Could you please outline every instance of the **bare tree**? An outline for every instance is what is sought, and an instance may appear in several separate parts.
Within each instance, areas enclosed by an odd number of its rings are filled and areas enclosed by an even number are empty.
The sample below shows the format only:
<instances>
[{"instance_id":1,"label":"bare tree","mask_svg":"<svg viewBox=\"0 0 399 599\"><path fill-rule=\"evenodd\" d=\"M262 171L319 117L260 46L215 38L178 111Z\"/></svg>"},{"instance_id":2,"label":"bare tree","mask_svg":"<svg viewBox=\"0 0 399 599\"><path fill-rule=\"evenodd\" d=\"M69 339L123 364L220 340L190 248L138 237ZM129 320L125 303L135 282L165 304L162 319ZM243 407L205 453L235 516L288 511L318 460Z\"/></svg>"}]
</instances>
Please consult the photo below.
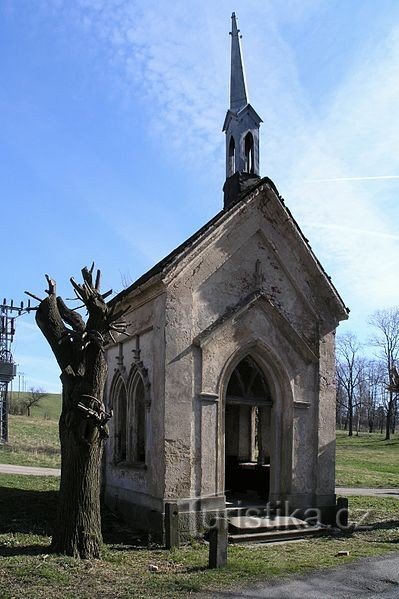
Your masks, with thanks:
<instances>
[{"instance_id":1,"label":"bare tree","mask_svg":"<svg viewBox=\"0 0 399 599\"><path fill-rule=\"evenodd\" d=\"M107 422L111 415L106 413L103 401L103 395L107 373L107 365L103 348L112 338L112 330L122 332L124 323L116 322L123 314L106 304L105 299L111 292L101 295L100 290L100 270L93 283L93 264L91 269L82 268L83 284L77 284L72 277L71 282L77 297L87 309L88 317L86 323L76 310L69 309L61 298L56 296L56 283L46 275L48 284L47 297L40 301L36 315L36 322L50 345L61 370L62 392L62 410L59 423L61 450L61 476L58 513L52 541L52 548L54 552L82 558L100 558L102 541L100 517L100 481L101 461L104 442L108 435Z\"/></svg>"},{"instance_id":2,"label":"bare tree","mask_svg":"<svg viewBox=\"0 0 399 599\"><path fill-rule=\"evenodd\" d=\"M342 335L337 338L337 371L338 387L341 391L339 396L347 412L348 435L353 436L353 421L354 409L356 405L358 389L361 383L364 364L364 360L360 355L361 346L357 339L353 334L348 332Z\"/></svg>"},{"instance_id":3,"label":"bare tree","mask_svg":"<svg viewBox=\"0 0 399 599\"><path fill-rule=\"evenodd\" d=\"M31 408L40 404L41 399L42 399L48 395L43 389L31 387L26 395L22 401L22 403L26 411L28 417L32 416L31 415Z\"/></svg>"},{"instance_id":4,"label":"bare tree","mask_svg":"<svg viewBox=\"0 0 399 599\"><path fill-rule=\"evenodd\" d=\"M339 428L346 430L347 428L347 408L346 393L337 374L336 389L336 423Z\"/></svg>"},{"instance_id":5,"label":"bare tree","mask_svg":"<svg viewBox=\"0 0 399 599\"><path fill-rule=\"evenodd\" d=\"M377 330L371 341L371 342L377 349L379 357L384 360L385 366L386 385L388 392L386 400L386 439L390 440L392 422L394 415L396 397L396 393L394 389L393 372L399 357L399 308L395 308L380 310L375 312L370 319L369 323L377 329Z\"/></svg>"},{"instance_id":6,"label":"bare tree","mask_svg":"<svg viewBox=\"0 0 399 599\"><path fill-rule=\"evenodd\" d=\"M385 379L384 375L385 371L385 366L381 361L373 360L368 360L366 367L365 378L366 380L367 388L365 400L365 407L368 431L371 433L374 432L376 418L380 416L379 408L382 408L383 400L385 389Z\"/></svg>"}]
</instances>

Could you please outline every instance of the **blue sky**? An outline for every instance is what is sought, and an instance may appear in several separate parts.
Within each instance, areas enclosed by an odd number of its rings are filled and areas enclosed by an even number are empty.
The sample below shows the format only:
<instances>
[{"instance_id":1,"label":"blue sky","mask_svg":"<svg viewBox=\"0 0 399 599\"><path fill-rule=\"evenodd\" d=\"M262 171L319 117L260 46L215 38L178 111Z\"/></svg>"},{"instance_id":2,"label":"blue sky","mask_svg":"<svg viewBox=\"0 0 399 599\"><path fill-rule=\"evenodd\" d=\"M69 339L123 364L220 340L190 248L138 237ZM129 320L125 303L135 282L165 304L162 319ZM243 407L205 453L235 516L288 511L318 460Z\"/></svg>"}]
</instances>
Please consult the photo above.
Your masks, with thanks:
<instances>
[{"instance_id":1,"label":"blue sky","mask_svg":"<svg viewBox=\"0 0 399 599\"><path fill-rule=\"evenodd\" d=\"M392 0L217 0L176 0L172 3L140 0L0 0L0 180L2 219L2 296L21 301L25 288L43 296L45 272L57 279L60 294L71 298L69 276L78 276L82 266L95 260L104 272L104 287L121 290L124 283L133 281L221 209L224 177L224 139L221 130L228 103L230 24L231 11L238 13L250 100L264 121L261 131L261 174L272 178L352 313L342 330L351 330L367 340L367 316L376 309L399 304L399 201L399 2ZM28 386L39 386L53 392L60 388L56 364L32 318L19 318L13 352Z\"/></svg>"}]
</instances>

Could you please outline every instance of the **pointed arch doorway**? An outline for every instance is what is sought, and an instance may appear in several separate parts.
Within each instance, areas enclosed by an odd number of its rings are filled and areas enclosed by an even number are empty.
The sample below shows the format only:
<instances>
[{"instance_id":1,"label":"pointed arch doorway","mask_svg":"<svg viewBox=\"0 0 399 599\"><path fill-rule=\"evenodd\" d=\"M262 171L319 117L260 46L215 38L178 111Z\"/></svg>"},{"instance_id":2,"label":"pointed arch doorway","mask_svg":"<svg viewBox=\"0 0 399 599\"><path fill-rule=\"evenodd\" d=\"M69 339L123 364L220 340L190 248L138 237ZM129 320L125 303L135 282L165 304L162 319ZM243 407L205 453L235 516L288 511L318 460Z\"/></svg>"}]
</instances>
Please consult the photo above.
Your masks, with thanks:
<instances>
[{"instance_id":1,"label":"pointed arch doorway","mask_svg":"<svg viewBox=\"0 0 399 599\"><path fill-rule=\"evenodd\" d=\"M251 356L246 356L235 368L227 385L225 411L225 493L228 499L265 500L269 499L270 475L271 431L271 419L272 399L269 385L265 376L258 364Z\"/></svg>"}]
</instances>

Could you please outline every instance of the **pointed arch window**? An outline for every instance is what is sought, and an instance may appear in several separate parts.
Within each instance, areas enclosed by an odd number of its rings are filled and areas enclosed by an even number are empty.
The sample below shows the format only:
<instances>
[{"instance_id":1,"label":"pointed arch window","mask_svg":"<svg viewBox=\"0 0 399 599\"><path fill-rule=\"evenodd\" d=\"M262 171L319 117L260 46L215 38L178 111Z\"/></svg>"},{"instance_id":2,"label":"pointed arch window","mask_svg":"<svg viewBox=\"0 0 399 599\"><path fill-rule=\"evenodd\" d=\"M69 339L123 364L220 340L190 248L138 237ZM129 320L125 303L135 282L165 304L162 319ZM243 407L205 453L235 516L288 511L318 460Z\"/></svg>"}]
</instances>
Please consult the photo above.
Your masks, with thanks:
<instances>
[{"instance_id":1,"label":"pointed arch window","mask_svg":"<svg viewBox=\"0 0 399 599\"><path fill-rule=\"evenodd\" d=\"M229 176L232 176L235 172L235 142L234 137L231 137L230 140L229 145L228 166Z\"/></svg>"},{"instance_id":2,"label":"pointed arch window","mask_svg":"<svg viewBox=\"0 0 399 599\"><path fill-rule=\"evenodd\" d=\"M127 461L128 435L128 416L127 393L125 383L121 376L117 375L113 382L111 395L114 414L113 424L114 426L114 458L116 463Z\"/></svg>"},{"instance_id":3,"label":"pointed arch window","mask_svg":"<svg viewBox=\"0 0 399 599\"><path fill-rule=\"evenodd\" d=\"M129 403L131 410L130 426L131 434L129 448L129 455L131 463L140 463L145 464L146 460L146 394L144 381L140 372L137 369L130 378L129 391Z\"/></svg>"},{"instance_id":4,"label":"pointed arch window","mask_svg":"<svg viewBox=\"0 0 399 599\"><path fill-rule=\"evenodd\" d=\"M227 471L232 465L233 469L243 463L256 463L260 465L270 464L270 439L268 435L268 423L270 419L270 411L272 404L272 398L270 388L262 370L251 356L246 356L237 366L231 375L226 392L226 407L225 411L226 433L225 443L226 459L226 476L228 479L233 471ZM237 470L236 475L240 474Z\"/></svg>"},{"instance_id":5,"label":"pointed arch window","mask_svg":"<svg viewBox=\"0 0 399 599\"><path fill-rule=\"evenodd\" d=\"M249 131L245 137L244 146L245 170L245 172L253 174L254 172L254 141L252 133Z\"/></svg>"},{"instance_id":6,"label":"pointed arch window","mask_svg":"<svg viewBox=\"0 0 399 599\"><path fill-rule=\"evenodd\" d=\"M111 386L111 406L114 412L113 423L114 438L113 449L114 460L116 464L144 466L146 462L147 429L148 411L150 404L149 389L150 387L146 370L141 363L133 365L127 384L119 372L115 376Z\"/></svg>"},{"instance_id":7,"label":"pointed arch window","mask_svg":"<svg viewBox=\"0 0 399 599\"><path fill-rule=\"evenodd\" d=\"M226 395L227 401L239 400L240 402L257 403L260 401L265 402L272 400L269 386L264 376L262 371L254 360L249 355L241 361L232 373L227 389Z\"/></svg>"},{"instance_id":8,"label":"pointed arch window","mask_svg":"<svg viewBox=\"0 0 399 599\"><path fill-rule=\"evenodd\" d=\"M141 465L145 465L146 461L147 431L148 409L150 405L149 388L150 387L147 374L147 370L143 367L141 362L134 365L130 373L128 383L128 413L129 429L127 443L127 461L132 464Z\"/></svg>"}]
</instances>

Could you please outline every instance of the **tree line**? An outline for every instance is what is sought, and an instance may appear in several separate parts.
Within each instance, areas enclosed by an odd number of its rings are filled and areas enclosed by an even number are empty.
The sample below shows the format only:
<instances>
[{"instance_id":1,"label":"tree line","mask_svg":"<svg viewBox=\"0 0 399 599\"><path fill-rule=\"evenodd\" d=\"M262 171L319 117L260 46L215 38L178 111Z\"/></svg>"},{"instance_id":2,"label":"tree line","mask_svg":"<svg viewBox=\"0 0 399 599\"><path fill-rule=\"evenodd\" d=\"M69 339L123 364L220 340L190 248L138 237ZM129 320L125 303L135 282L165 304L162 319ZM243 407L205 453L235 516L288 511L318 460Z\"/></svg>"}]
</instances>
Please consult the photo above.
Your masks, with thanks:
<instances>
[{"instance_id":1,"label":"tree line","mask_svg":"<svg viewBox=\"0 0 399 599\"><path fill-rule=\"evenodd\" d=\"M398 415L397 386L399 359L399 306L390 309L378 310L368 319L372 329L372 334L367 344L362 344L354 334L349 332L337 336L336 352L337 358L337 406L336 410L337 422L337 427L348 431L348 435L352 436L355 430L357 435L361 430L385 432L385 439L389 440L398 423Z\"/></svg>"}]
</instances>

